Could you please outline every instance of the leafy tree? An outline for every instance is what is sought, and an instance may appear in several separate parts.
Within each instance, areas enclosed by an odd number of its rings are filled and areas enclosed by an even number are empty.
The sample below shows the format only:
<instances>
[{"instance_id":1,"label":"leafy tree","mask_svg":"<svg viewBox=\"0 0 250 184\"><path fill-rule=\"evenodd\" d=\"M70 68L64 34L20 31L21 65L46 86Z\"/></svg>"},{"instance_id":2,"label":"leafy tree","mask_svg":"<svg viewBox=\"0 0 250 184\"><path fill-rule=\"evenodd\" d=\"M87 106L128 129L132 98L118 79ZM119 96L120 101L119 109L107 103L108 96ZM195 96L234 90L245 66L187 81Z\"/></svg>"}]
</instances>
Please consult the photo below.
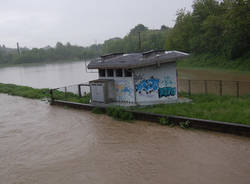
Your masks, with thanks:
<instances>
[{"instance_id":1,"label":"leafy tree","mask_svg":"<svg viewBox=\"0 0 250 184\"><path fill-rule=\"evenodd\" d=\"M146 31L149 29L142 24L139 24L136 26L132 29L131 29L129 34L138 34L136 33Z\"/></svg>"},{"instance_id":2,"label":"leafy tree","mask_svg":"<svg viewBox=\"0 0 250 184\"><path fill-rule=\"evenodd\" d=\"M170 32L166 42L166 49L174 50L178 50L200 54L209 53L213 55L218 55L223 56L229 59L233 59L241 57L249 53L250 47L250 0L226 0L222 1L210 0L196 0L193 4L193 12L187 12L183 9L178 11L175 26Z\"/></svg>"}]
</instances>

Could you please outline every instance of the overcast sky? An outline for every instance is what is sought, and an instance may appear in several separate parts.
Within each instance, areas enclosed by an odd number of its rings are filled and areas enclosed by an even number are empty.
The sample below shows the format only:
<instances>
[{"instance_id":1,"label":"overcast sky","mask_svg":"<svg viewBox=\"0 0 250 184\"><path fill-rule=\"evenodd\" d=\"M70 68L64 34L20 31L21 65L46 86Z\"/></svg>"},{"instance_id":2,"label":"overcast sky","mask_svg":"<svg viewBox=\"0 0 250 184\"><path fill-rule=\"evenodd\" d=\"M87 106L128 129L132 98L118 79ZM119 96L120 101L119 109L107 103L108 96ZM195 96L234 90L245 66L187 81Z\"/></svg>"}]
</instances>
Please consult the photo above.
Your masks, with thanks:
<instances>
[{"instance_id":1,"label":"overcast sky","mask_svg":"<svg viewBox=\"0 0 250 184\"><path fill-rule=\"evenodd\" d=\"M69 42L73 44L86 46L95 43L101 43L105 40L114 37L123 37L137 24L141 23L150 28L157 29L162 25L173 26L177 10L183 8L191 11L192 0L0 0L0 45L4 44L8 47L16 47L16 42L19 42L22 47L26 46L30 48L35 47L43 47L47 45L54 46L57 41L64 43Z\"/></svg>"}]
</instances>

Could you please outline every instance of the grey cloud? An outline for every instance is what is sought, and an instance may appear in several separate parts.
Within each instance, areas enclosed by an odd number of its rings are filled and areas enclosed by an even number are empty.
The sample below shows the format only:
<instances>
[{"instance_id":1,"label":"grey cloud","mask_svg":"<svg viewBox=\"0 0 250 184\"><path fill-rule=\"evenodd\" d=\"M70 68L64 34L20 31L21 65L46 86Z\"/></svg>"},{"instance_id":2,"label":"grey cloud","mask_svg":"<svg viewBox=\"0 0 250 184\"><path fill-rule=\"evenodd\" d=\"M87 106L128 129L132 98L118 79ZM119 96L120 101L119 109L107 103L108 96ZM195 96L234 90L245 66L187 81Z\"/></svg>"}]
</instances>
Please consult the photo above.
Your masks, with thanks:
<instances>
[{"instance_id":1,"label":"grey cloud","mask_svg":"<svg viewBox=\"0 0 250 184\"><path fill-rule=\"evenodd\" d=\"M111 0L21 0L0 0L0 43L14 48L17 41L23 46L34 47L42 47L48 45L54 45L58 41L65 43L69 41L73 44L83 45L85 46L93 43L96 41L100 43L109 38L125 36L129 31L133 27L139 23L142 23L150 28L158 28L163 24L170 26L174 25L175 14L178 9L184 8L191 9L192 0Z\"/></svg>"}]
</instances>

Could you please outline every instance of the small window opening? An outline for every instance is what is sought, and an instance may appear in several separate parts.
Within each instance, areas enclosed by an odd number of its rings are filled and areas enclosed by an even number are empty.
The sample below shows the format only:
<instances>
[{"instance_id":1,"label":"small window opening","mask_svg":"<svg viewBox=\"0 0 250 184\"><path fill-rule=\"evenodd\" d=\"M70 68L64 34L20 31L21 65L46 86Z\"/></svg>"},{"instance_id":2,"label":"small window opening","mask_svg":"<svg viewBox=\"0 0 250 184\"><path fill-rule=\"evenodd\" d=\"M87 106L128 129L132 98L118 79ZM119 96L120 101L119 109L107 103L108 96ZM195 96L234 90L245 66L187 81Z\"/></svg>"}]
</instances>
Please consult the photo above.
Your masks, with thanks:
<instances>
[{"instance_id":1,"label":"small window opening","mask_svg":"<svg viewBox=\"0 0 250 184\"><path fill-rule=\"evenodd\" d=\"M117 69L116 72L116 77L122 77L123 75L122 69Z\"/></svg>"},{"instance_id":2,"label":"small window opening","mask_svg":"<svg viewBox=\"0 0 250 184\"><path fill-rule=\"evenodd\" d=\"M131 69L125 69L125 77L132 77L132 73Z\"/></svg>"},{"instance_id":3,"label":"small window opening","mask_svg":"<svg viewBox=\"0 0 250 184\"><path fill-rule=\"evenodd\" d=\"M99 69L99 76L101 77L105 77L105 69Z\"/></svg>"},{"instance_id":4,"label":"small window opening","mask_svg":"<svg viewBox=\"0 0 250 184\"><path fill-rule=\"evenodd\" d=\"M113 69L108 69L107 72L107 76L109 77L113 77L114 76L114 72Z\"/></svg>"}]
</instances>

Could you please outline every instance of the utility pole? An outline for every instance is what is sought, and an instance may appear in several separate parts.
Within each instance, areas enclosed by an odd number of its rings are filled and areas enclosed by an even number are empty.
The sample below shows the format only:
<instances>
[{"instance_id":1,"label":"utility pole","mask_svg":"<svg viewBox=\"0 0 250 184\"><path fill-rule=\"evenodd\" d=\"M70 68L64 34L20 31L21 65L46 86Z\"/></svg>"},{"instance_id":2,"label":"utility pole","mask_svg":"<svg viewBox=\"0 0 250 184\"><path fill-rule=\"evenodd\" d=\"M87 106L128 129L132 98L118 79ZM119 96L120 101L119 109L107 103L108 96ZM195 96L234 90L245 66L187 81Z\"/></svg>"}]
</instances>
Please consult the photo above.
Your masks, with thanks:
<instances>
[{"instance_id":1,"label":"utility pole","mask_svg":"<svg viewBox=\"0 0 250 184\"><path fill-rule=\"evenodd\" d=\"M140 52L141 50L141 32L139 30L138 34L139 38L139 43L138 48Z\"/></svg>"},{"instance_id":2,"label":"utility pole","mask_svg":"<svg viewBox=\"0 0 250 184\"><path fill-rule=\"evenodd\" d=\"M19 43L17 41L17 50L19 57L21 55L20 46L19 48Z\"/></svg>"}]
</instances>

